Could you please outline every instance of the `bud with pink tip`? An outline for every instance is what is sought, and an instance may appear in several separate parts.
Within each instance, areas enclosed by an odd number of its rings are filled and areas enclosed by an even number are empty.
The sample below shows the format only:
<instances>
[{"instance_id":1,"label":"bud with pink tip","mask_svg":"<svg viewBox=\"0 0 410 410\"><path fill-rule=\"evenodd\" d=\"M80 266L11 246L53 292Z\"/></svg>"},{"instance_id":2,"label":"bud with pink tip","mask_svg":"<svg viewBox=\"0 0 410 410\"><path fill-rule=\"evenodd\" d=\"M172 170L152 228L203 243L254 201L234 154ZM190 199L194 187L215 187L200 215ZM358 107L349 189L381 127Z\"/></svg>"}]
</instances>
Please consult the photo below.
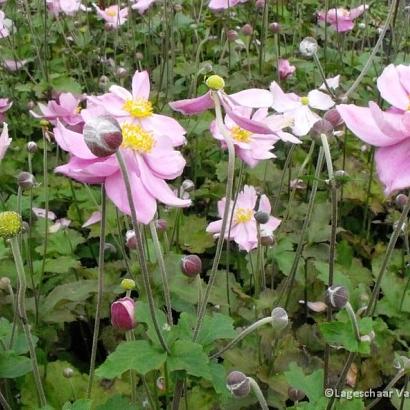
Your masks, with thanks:
<instances>
[{"instance_id":1,"label":"bud with pink tip","mask_svg":"<svg viewBox=\"0 0 410 410\"><path fill-rule=\"evenodd\" d=\"M280 24L278 22L274 22L269 25L269 27L270 31L274 33L279 33L281 29Z\"/></svg>"},{"instance_id":2,"label":"bud with pink tip","mask_svg":"<svg viewBox=\"0 0 410 410\"><path fill-rule=\"evenodd\" d=\"M155 221L155 225L157 230L160 231L165 231L167 229L168 225L167 221L164 219L159 219Z\"/></svg>"},{"instance_id":3,"label":"bud with pink tip","mask_svg":"<svg viewBox=\"0 0 410 410\"><path fill-rule=\"evenodd\" d=\"M181 260L181 270L183 274L187 276L192 278L201 273L202 269L202 262L200 258L196 255L186 255L188 256L184 256Z\"/></svg>"},{"instance_id":4,"label":"bud with pink tip","mask_svg":"<svg viewBox=\"0 0 410 410\"><path fill-rule=\"evenodd\" d=\"M137 241L136 236L134 230L128 230L126 233L126 246L130 249L134 249L134 251L137 247Z\"/></svg>"},{"instance_id":5,"label":"bud with pink tip","mask_svg":"<svg viewBox=\"0 0 410 410\"><path fill-rule=\"evenodd\" d=\"M134 328L136 324L134 317L135 309L135 304L134 300L128 297L124 297L112 303L111 308L111 322L113 327L122 330L130 330Z\"/></svg>"},{"instance_id":6,"label":"bud with pink tip","mask_svg":"<svg viewBox=\"0 0 410 410\"><path fill-rule=\"evenodd\" d=\"M232 29L227 31L227 39L232 42L238 39L238 34L236 30L235 30Z\"/></svg>"},{"instance_id":7,"label":"bud with pink tip","mask_svg":"<svg viewBox=\"0 0 410 410\"><path fill-rule=\"evenodd\" d=\"M336 127L342 124L343 122L342 118L337 109L331 109L324 114L323 119L328 121L329 122L334 126L332 127Z\"/></svg>"},{"instance_id":8,"label":"bud with pink tip","mask_svg":"<svg viewBox=\"0 0 410 410\"><path fill-rule=\"evenodd\" d=\"M244 25L241 29L242 33L246 36L251 36L253 32L253 27L248 23Z\"/></svg>"}]
</instances>

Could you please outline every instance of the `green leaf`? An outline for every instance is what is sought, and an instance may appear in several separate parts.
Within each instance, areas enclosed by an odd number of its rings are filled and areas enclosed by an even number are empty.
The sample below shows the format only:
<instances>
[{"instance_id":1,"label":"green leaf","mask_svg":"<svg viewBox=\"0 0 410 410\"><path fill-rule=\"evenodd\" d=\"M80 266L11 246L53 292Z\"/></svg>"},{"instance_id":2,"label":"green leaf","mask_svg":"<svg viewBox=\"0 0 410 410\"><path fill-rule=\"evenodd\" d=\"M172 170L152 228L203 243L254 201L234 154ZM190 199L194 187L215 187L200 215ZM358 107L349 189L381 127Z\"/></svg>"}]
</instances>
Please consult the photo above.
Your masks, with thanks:
<instances>
[{"instance_id":1,"label":"green leaf","mask_svg":"<svg viewBox=\"0 0 410 410\"><path fill-rule=\"evenodd\" d=\"M144 302L139 301L138 306L135 310L135 319L137 323L143 323L147 324L148 328L146 334L153 342L159 346L161 346L151 316L150 310L148 304ZM155 313L159 324L160 328L163 329L167 327L167 320L165 315L163 311L156 309ZM164 337L168 336L164 330Z\"/></svg>"},{"instance_id":2,"label":"green leaf","mask_svg":"<svg viewBox=\"0 0 410 410\"><path fill-rule=\"evenodd\" d=\"M126 410L134 410L135 408L129 401L127 398L119 395L117 395L108 399L106 403L100 405L95 409L98 410L119 410L117 409Z\"/></svg>"},{"instance_id":3,"label":"green leaf","mask_svg":"<svg viewBox=\"0 0 410 410\"><path fill-rule=\"evenodd\" d=\"M119 376L128 370L132 369L142 375L146 374L152 370L160 368L166 359L166 354L155 347L145 340L122 342L114 352L109 355L106 360L96 371L96 375L101 378L112 379Z\"/></svg>"},{"instance_id":4,"label":"green leaf","mask_svg":"<svg viewBox=\"0 0 410 410\"><path fill-rule=\"evenodd\" d=\"M208 364L209 360L207 355L205 354L201 345L190 341L182 340L178 340L172 347L170 356L167 361L170 371L184 370L190 375L198 377L202 377L208 380L212 380L212 376Z\"/></svg>"},{"instance_id":5,"label":"green leaf","mask_svg":"<svg viewBox=\"0 0 410 410\"><path fill-rule=\"evenodd\" d=\"M236 333L233 326L233 319L228 316L222 315L224 314L214 313L212 317L206 316L198 336L197 342L205 346L206 346L219 339L230 339L235 337Z\"/></svg>"},{"instance_id":6,"label":"green leaf","mask_svg":"<svg viewBox=\"0 0 410 410\"><path fill-rule=\"evenodd\" d=\"M49 235L47 250L47 256L72 255L78 245L85 242L85 238L77 231L72 229L65 229L57 232L53 234ZM42 256L44 251L43 245L38 245L35 249L38 254Z\"/></svg>"},{"instance_id":7,"label":"green leaf","mask_svg":"<svg viewBox=\"0 0 410 410\"><path fill-rule=\"evenodd\" d=\"M18 355L12 351L4 351L0 353L0 378L8 378L13 379L24 375L28 373L32 370L31 360L27 357Z\"/></svg>"},{"instance_id":8,"label":"green leaf","mask_svg":"<svg viewBox=\"0 0 410 410\"><path fill-rule=\"evenodd\" d=\"M92 402L91 400L87 399L81 399L74 402L75 403L67 402L65 403L62 409L63 410L91 410Z\"/></svg>"},{"instance_id":9,"label":"green leaf","mask_svg":"<svg viewBox=\"0 0 410 410\"><path fill-rule=\"evenodd\" d=\"M205 250L214 246L214 241L213 236L206 232L206 228L208 224L206 218L195 215L191 215L181 218L180 228L180 232L184 233L180 237L179 244L181 248L191 253L196 253L200 254L206 251Z\"/></svg>"}]
</instances>

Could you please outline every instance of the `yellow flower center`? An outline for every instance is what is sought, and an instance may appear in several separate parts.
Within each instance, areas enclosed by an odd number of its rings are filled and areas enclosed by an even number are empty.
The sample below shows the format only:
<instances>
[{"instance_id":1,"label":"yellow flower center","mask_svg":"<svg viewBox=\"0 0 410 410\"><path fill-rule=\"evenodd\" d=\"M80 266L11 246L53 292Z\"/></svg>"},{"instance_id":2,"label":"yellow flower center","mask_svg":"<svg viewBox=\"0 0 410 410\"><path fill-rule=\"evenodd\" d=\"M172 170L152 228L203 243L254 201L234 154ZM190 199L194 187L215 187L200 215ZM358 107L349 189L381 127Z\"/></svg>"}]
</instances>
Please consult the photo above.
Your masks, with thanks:
<instances>
[{"instance_id":1,"label":"yellow flower center","mask_svg":"<svg viewBox=\"0 0 410 410\"><path fill-rule=\"evenodd\" d=\"M106 9L106 14L111 17L113 17L117 16L117 9L114 7L108 7L110 8Z\"/></svg>"},{"instance_id":2,"label":"yellow flower center","mask_svg":"<svg viewBox=\"0 0 410 410\"><path fill-rule=\"evenodd\" d=\"M151 152L155 144L155 140L150 132L144 130L141 125L137 124L125 123L122 126L122 131L123 141L121 147L124 148L129 148L133 150L143 154Z\"/></svg>"},{"instance_id":3,"label":"yellow flower center","mask_svg":"<svg viewBox=\"0 0 410 410\"><path fill-rule=\"evenodd\" d=\"M238 126L234 126L230 131L233 138L234 139L237 141L241 142L248 143L251 141L251 137L252 133L250 131L243 129Z\"/></svg>"},{"instance_id":4,"label":"yellow flower center","mask_svg":"<svg viewBox=\"0 0 410 410\"><path fill-rule=\"evenodd\" d=\"M300 102L304 105L308 105L309 103L309 98L306 96L304 96L300 98Z\"/></svg>"},{"instance_id":5,"label":"yellow flower center","mask_svg":"<svg viewBox=\"0 0 410 410\"><path fill-rule=\"evenodd\" d=\"M211 89L217 91L223 89L225 85L225 82L223 78L217 75L211 75L206 81L206 85Z\"/></svg>"},{"instance_id":6,"label":"yellow flower center","mask_svg":"<svg viewBox=\"0 0 410 410\"><path fill-rule=\"evenodd\" d=\"M129 113L132 117L139 118L145 118L151 116L153 112L153 108L152 103L148 100L143 98L139 98L135 100L127 100L123 105L123 109Z\"/></svg>"},{"instance_id":7,"label":"yellow flower center","mask_svg":"<svg viewBox=\"0 0 410 410\"><path fill-rule=\"evenodd\" d=\"M239 208L235 211L234 215L234 219L235 223L245 223L250 221L254 213L252 209L240 208Z\"/></svg>"},{"instance_id":8,"label":"yellow flower center","mask_svg":"<svg viewBox=\"0 0 410 410\"><path fill-rule=\"evenodd\" d=\"M13 211L6 211L0 213L0 238L8 239L13 237L20 233L23 227L22 222L21 216L17 213Z\"/></svg>"},{"instance_id":9,"label":"yellow flower center","mask_svg":"<svg viewBox=\"0 0 410 410\"><path fill-rule=\"evenodd\" d=\"M75 109L74 112L78 114L81 112L82 108L79 104Z\"/></svg>"}]
</instances>

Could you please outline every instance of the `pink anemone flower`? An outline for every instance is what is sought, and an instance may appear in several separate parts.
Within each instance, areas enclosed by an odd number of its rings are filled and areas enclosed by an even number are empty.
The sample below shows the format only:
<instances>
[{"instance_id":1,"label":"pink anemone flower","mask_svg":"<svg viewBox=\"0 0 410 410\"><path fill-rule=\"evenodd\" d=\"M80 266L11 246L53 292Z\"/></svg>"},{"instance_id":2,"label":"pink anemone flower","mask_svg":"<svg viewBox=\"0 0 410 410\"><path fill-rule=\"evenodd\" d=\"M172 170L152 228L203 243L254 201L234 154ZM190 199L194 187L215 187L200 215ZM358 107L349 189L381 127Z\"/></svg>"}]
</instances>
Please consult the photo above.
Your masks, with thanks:
<instances>
[{"instance_id":1,"label":"pink anemone flower","mask_svg":"<svg viewBox=\"0 0 410 410\"><path fill-rule=\"evenodd\" d=\"M241 3L245 3L249 0L211 0L209 3L208 7L212 10L222 10L230 8L235 6Z\"/></svg>"},{"instance_id":2,"label":"pink anemone flower","mask_svg":"<svg viewBox=\"0 0 410 410\"><path fill-rule=\"evenodd\" d=\"M41 114L31 111L29 112L36 118L43 118L49 121L54 125L56 125L57 121L61 121L70 126L74 126L83 123L83 119L80 113L81 109L80 104L82 97L76 97L70 93L61 93L57 101L49 101L47 105L40 103L38 104Z\"/></svg>"},{"instance_id":3,"label":"pink anemone flower","mask_svg":"<svg viewBox=\"0 0 410 410\"><path fill-rule=\"evenodd\" d=\"M296 68L293 64L292 66L287 59L279 59L278 64L279 75L281 80L285 80L289 77L293 75L296 70Z\"/></svg>"},{"instance_id":4,"label":"pink anemone flower","mask_svg":"<svg viewBox=\"0 0 410 410\"><path fill-rule=\"evenodd\" d=\"M131 8L138 11L139 14L144 14L146 10L147 10L154 4L156 0L133 0L135 1Z\"/></svg>"},{"instance_id":5,"label":"pink anemone flower","mask_svg":"<svg viewBox=\"0 0 410 410\"><path fill-rule=\"evenodd\" d=\"M10 100L7 98L0 98L0 122L3 122L5 117L5 112L9 110L11 107L13 103L8 101Z\"/></svg>"},{"instance_id":6,"label":"pink anemone flower","mask_svg":"<svg viewBox=\"0 0 410 410\"><path fill-rule=\"evenodd\" d=\"M254 217L255 212L260 211L270 214L271 210L271 205L266 195L261 195L258 209L254 210L258 200L258 196L254 187L245 185L243 190L238 195L233 214L231 229L229 238L227 231L225 238L228 239L233 240L238 244L240 249L248 252L256 248L258 244L257 233L257 223ZM261 229L264 235L271 235L277 229L282 221L272 216L271 216L266 224L261 224ZM222 219L209 224L206 231L217 237L221 234ZM218 202L218 215L222 218L226 204L226 199L224 198ZM232 200L230 205L230 216L234 203ZM230 221L227 222L229 227Z\"/></svg>"},{"instance_id":7,"label":"pink anemone flower","mask_svg":"<svg viewBox=\"0 0 410 410\"><path fill-rule=\"evenodd\" d=\"M323 21L328 23L338 32L344 32L352 30L354 27L354 20L364 13L369 7L368 5L361 5L357 7L349 10L342 8L335 8L329 9L327 13L324 11L319 11L317 14L319 21Z\"/></svg>"},{"instance_id":8,"label":"pink anemone flower","mask_svg":"<svg viewBox=\"0 0 410 410\"><path fill-rule=\"evenodd\" d=\"M3 123L3 129L0 135L0 161L3 159L13 139L9 138L8 129L8 125L7 123Z\"/></svg>"},{"instance_id":9,"label":"pink anemone flower","mask_svg":"<svg viewBox=\"0 0 410 410\"><path fill-rule=\"evenodd\" d=\"M11 20L7 18L6 18L5 14L1 9L0 11L0 38L5 38L9 36L10 34L10 30L13 24Z\"/></svg>"},{"instance_id":10,"label":"pink anemone flower","mask_svg":"<svg viewBox=\"0 0 410 410\"><path fill-rule=\"evenodd\" d=\"M177 121L170 117L154 113L152 102L149 100L150 90L150 83L147 71L136 71L132 80L132 93L122 87L115 85L111 86L108 93L98 97L90 97L89 100L95 107L95 109L104 108L105 112L112 116L121 124L126 123L135 124L141 126L145 131L150 132L156 137L160 137L166 135L171 141L173 146L180 146L186 142L185 134L185 130ZM84 116L88 111L84 109Z\"/></svg>"},{"instance_id":11,"label":"pink anemone flower","mask_svg":"<svg viewBox=\"0 0 410 410\"><path fill-rule=\"evenodd\" d=\"M116 29L127 21L128 13L128 7L121 9L118 5L114 5L106 8L103 10L93 3L93 5L96 10L97 14L105 20L106 24L109 28Z\"/></svg>"},{"instance_id":12,"label":"pink anemone flower","mask_svg":"<svg viewBox=\"0 0 410 410\"><path fill-rule=\"evenodd\" d=\"M241 107L250 108L267 108L271 106L273 102L273 98L268 90L258 89L254 88L245 90L229 95L225 93L222 89L217 91L209 91L204 95L195 98L176 101L169 103L172 109L185 115L193 115L201 113L209 109L215 108L214 101L211 93L216 93L222 104L226 112L237 125L244 129L255 133L266 134L271 134L272 130L265 124L255 119L248 118L237 113Z\"/></svg>"},{"instance_id":13,"label":"pink anemone flower","mask_svg":"<svg viewBox=\"0 0 410 410\"><path fill-rule=\"evenodd\" d=\"M385 188L385 194L389 195L395 191L410 187L410 172L408 172L410 164L410 66L398 65L388 65L378 79L377 85L382 97L393 106L387 111L382 111L376 103L369 101L369 107L361 107L351 104L343 104L336 107L342 118L350 130L364 142L376 147L375 161L378 175Z\"/></svg>"},{"instance_id":14,"label":"pink anemone flower","mask_svg":"<svg viewBox=\"0 0 410 410\"><path fill-rule=\"evenodd\" d=\"M147 224L154 218L157 207L157 200L169 206L182 207L190 206L191 201L178 198L165 181L180 176L185 166L185 161L180 152L175 150L173 141L166 134L158 135L151 131L144 128L140 123L128 121L121 124L123 139L120 149L127 167L132 188L133 200L136 208L137 218L140 222ZM55 171L84 183L97 184L104 183L107 195L122 212L130 215L130 209L125 186L118 162L115 155L104 157L97 157L90 151L85 142L82 134L68 129L58 122L54 130L55 139L61 148L71 154L71 158L67 164L57 167Z\"/></svg>"},{"instance_id":15,"label":"pink anemone flower","mask_svg":"<svg viewBox=\"0 0 410 410\"><path fill-rule=\"evenodd\" d=\"M49 11L52 15L57 16L61 13L71 16L75 15L81 8L81 0L47 0L46 3Z\"/></svg>"},{"instance_id":16,"label":"pink anemone flower","mask_svg":"<svg viewBox=\"0 0 410 410\"><path fill-rule=\"evenodd\" d=\"M1 62L2 66L7 70L11 72L15 72L19 70L24 67L24 65L29 61L27 60L20 60L6 59Z\"/></svg>"},{"instance_id":17,"label":"pink anemone flower","mask_svg":"<svg viewBox=\"0 0 410 410\"><path fill-rule=\"evenodd\" d=\"M273 102L272 106L277 112L286 114L293 119L292 131L297 136L303 136L308 133L316 122L320 119L319 115L312 111L311 109L327 110L334 106L334 102L330 96L318 90L312 90L305 96L300 97L293 93L285 94L276 82L272 82L270 89L272 93L274 102Z\"/></svg>"}]
</instances>

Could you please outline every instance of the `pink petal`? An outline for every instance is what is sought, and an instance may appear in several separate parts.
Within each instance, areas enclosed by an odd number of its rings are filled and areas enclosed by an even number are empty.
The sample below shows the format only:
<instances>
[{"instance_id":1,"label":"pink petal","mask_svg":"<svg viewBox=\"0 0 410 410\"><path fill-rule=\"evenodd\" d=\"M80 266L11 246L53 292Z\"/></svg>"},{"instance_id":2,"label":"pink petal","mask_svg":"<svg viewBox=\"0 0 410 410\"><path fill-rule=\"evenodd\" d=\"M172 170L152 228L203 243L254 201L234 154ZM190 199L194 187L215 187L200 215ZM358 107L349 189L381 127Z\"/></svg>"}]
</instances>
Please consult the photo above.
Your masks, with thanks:
<instances>
[{"instance_id":1,"label":"pink petal","mask_svg":"<svg viewBox=\"0 0 410 410\"><path fill-rule=\"evenodd\" d=\"M100 211L96 211L91 214L91 215L84 223L82 226L82 228L88 227L101 221L101 216L102 216Z\"/></svg>"},{"instance_id":2,"label":"pink petal","mask_svg":"<svg viewBox=\"0 0 410 410\"><path fill-rule=\"evenodd\" d=\"M382 97L393 106L402 110L406 111L409 105L409 98L408 94L406 90L402 85L399 75L396 68L393 64L391 64L385 68L380 76L377 81L377 85L379 90Z\"/></svg>"},{"instance_id":3,"label":"pink petal","mask_svg":"<svg viewBox=\"0 0 410 410\"><path fill-rule=\"evenodd\" d=\"M228 95L229 99L233 100L235 104L247 107L254 108L261 108L268 107L272 106L273 102L273 97L271 93L267 90L259 89L253 88L255 89L249 89L241 91L237 93L232 94Z\"/></svg>"},{"instance_id":4,"label":"pink petal","mask_svg":"<svg viewBox=\"0 0 410 410\"><path fill-rule=\"evenodd\" d=\"M364 13L364 11L368 9L369 7L368 5L364 4L350 10L350 17L353 21L355 19Z\"/></svg>"},{"instance_id":5,"label":"pink petal","mask_svg":"<svg viewBox=\"0 0 410 410\"><path fill-rule=\"evenodd\" d=\"M292 132L297 136L304 136L310 131L313 126L320 118L316 113L312 112L308 106L302 105L292 113L294 121L294 124L292 128Z\"/></svg>"},{"instance_id":6,"label":"pink petal","mask_svg":"<svg viewBox=\"0 0 410 410\"><path fill-rule=\"evenodd\" d=\"M289 94L285 94L277 83L275 81L271 83L270 88L273 97L273 101L272 106L275 111L282 113L287 112L293 110L301 105L300 102L290 97Z\"/></svg>"},{"instance_id":7,"label":"pink petal","mask_svg":"<svg viewBox=\"0 0 410 410\"><path fill-rule=\"evenodd\" d=\"M110 93L114 94L117 97L121 100L125 101L128 100L132 100L133 98L132 94L129 91L122 87L116 85L112 85L109 89ZM134 77L135 79L135 74Z\"/></svg>"},{"instance_id":8,"label":"pink petal","mask_svg":"<svg viewBox=\"0 0 410 410\"><path fill-rule=\"evenodd\" d=\"M172 109L185 115L192 115L200 113L205 111L214 107L214 103L211 97L209 92L202 96L191 99L188 99L171 102L169 104Z\"/></svg>"},{"instance_id":9,"label":"pink petal","mask_svg":"<svg viewBox=\"0 0 410 410\"><path fill-rule=\"evenodd\" d=\"M172 140L173 146L177 147L186 143L186 139L185 137L186 131L177 121L170 117L158 114L154 114L144 119L141 122L145 130L151 131L156 135L160 137L164 135Z\"/></svg>"},{"instance_id":10,"label":"pink petal","mask_svg":"<svg viewBox=\"0 0 410 410\"><path fill-rule=\"evenodd\" d=\"M45 218L46 216L46 209L34 207L33 206L32 210L36 217L41 218ZM49 210L48 210L47 214L47 218L50 220L55 220L56 218L56 217L55 213Z\"/></svg>"},{"instance_id":11,"label":"pink petal","mask_svg":"<svg viewBox=\"0 0 410 410\"><path fill-rule=\"evenodd\" d=\"M133 77L132 82L132 93L133 99L142 98L147 100L149 99L150 89L150 83L149 76L147 71L144 71L140 72L136 71Z\"/></svg>"},{"instance_id":12,"label":"pink petal","mask_svg":"<svg viewBox=\"0 0 410 410\"><path fill-rule=\"evenodd\" d=\"M334 106L335 103L329 95L322 92L318 90L313 90L308 93L309 105L310 107L321 110L327 110Z\"/></svg>"}]
</instances>

